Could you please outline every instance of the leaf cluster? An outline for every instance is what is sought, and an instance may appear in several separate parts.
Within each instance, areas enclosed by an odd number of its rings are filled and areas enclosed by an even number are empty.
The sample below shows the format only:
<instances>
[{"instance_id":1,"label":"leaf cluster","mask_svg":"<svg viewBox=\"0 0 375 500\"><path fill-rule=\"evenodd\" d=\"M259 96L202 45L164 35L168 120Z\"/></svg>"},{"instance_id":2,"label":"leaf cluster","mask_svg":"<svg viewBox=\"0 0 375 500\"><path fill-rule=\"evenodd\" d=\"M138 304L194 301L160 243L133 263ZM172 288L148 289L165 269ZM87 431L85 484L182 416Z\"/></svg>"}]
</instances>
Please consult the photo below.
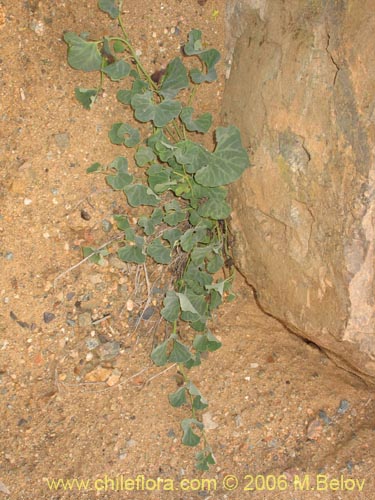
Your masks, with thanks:
<instances>
[{"instance_id":1,"label":"leaf cluster","mask_svg":"<svg viewBox=\"0 0 375 500\"><path fill-rule=\"evenodd\" d=\"M93 163L87 172L103 172L109 186L124 193L130 207L144 207L144 214L138 218L136 225L132 224L125 214L114 216L118 229L123 232L124 243L118 251L118 257L125 262L144 264L148 258L159 264L171 266L176 259L182 260L184 266L175 280L174 287L166 293L161 314L170 325L170 332L167 338L153 350L151 357L156 365L162 366L168 363L177 363L184 379L183 385L168 398L173 407L188 405L191 410L191 418L182 420L183 444L196 446L203 436L204 448L197 456L197 467L204 470L215 461L206 440L203 424L196 414L207 407L207 401L187 375L188 370L200 364L202 353L215 351L222 345L207 327L213 312L222 302L231 284L231 278L217 278L217 273L223 268L227 252L226 235L221 222L229 216L231 209L228 203L226 185L238 179L249 165L248 155L242 145L239 131L235 126L218 127L214 133L215 146L212 152L202 144L201 137L211 129L212 117L210 113L196 114L192 102L199 85L216 81L216 66L221 54L215 49L205 49L200 30L191 30L183 50L185 57L194 59L197 64L188 70L181 57L175 57L167 66L162 80L156 84L141 63L126 33L121 16L121 3L115 0L99 0L98 7L119 23L122 36L108 36L96 41L89 40L86 34L65 33L64 39L68 46L68 62L72 68L84 71L99 71L100 81L98 88L75 88L75 95L84 108L90 109L102 90L105 77L121 84L116 96L120 106L125 106L132 112L134 119L130 122L115 122L109 132L109 140L126 151L109 164ZM183 340L179 326L182 322L187 324L195 333L192 343ZM88 247L84 255L92 254L98 264L104 255ZM129 157L136 167L129 168Z\"/></svg>"}]
</instances>

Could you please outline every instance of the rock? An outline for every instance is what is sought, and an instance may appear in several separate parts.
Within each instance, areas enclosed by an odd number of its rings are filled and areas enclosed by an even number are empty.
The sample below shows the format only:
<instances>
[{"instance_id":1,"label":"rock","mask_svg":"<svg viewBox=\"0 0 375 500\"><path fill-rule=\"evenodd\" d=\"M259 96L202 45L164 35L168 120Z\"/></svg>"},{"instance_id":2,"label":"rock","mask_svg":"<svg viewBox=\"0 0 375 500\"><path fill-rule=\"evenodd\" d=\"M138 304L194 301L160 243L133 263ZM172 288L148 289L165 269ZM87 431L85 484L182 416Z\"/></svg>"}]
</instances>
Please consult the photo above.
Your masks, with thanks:
<instances>
[{"instance_id":1,"label":"rock","mask_svg":"<svg viewBox=\"0 0 375 500\"><path fill-rule=\"evenodd\" d=\"M85 375L84 380L87 382L104 382L108 380L112 372L112 370L111 369L100 367L102 366L97 366L97 367Z\"/></svg>"},{"instance_id":2,"label":"rock","mask_svg":"<svg viewBox=\"0 0 375 500\"><path fill-rule=\"evenodd\" d=\"M70 137L69 133L59 133L54 135L54 139L56 144L58 148L64 150L68 148L70 144Z\"/></svg>"},{"instance_id":3,"label":"rock","mask_svg":"<svg viewBox=\"0 0 375 500\"><path fill-rule=\"evenodd\" d=\"M372 21L369 13L374 5L371 0L360 2L316 2L313 7L301 1L229 0L227 8L230 38L229 55L237 36L229 81L226 86L223 104L225 120L240 127L245 146L251 151L252 168L247 169L240 181L229 188L232 208L231 230L235 236L234 259L241 272L255 289L259 303L266 312L279 319L290 329L320 346L339 364L357 372L370 382L375 382L375 309L373 305L375 244L375 198L373 193L375 180L375 124L373 108L375 93L372 74L364 68L373 68L374 49Z\"/></svg>"},{"instance_id":4,"label":"rock","mask_svg":"<svg viewBox=\"0 0 375 500\"><path fill-rule=\"evenodd\" d=\"M119 354L121 346L119 342L114 341L110 341L103 344L99 346L98 351L100 358L104 361L110 360L117 356Z\"/></svg>"},{"instance_id":5,"label":"rock","mask_svg":"<svg viewBox=\"0 0 375 500\"><path fill-rule=\"evenodd\" d=\"M44 312L43 315L43 321L48 324L48 323L52 322L55 319L56 315L50 312Z\"/></svg>"},{"instance_id":6,"label":"rock","mask_svg":"<svg viewBox=\"0 0 375 500\"><path fill-rule=\"evenodd\" d=\"M307 428L307 437L309 440L313 440L315 441L319 439L320 438L323 431L323 426L321 421L317 419L310 422Z\"/></svg>"},{"instance_id":7,"label":"rock","mask_svg":"<svg viewBox=\"0 0 375 500\"><path fill-rule=\"evenodd\" d=\"M207 412L202 415L202 419L204 426L205 430L212 430L216 429L219 425L218 423L214 422L212 418L212 414L209 412Z\"/></svg>"},{"instance_id":8,"label":"rock","mask_svg":"<svg viewBox=\"0 0 375 500\"><path fill-rule=\"evenodd\" d=\"M148 307L143 311L142 318L143 320L147 320L151 318L155 311L155 308L151 306L149 307Z\"/></svg>"},{"instance_id":9,"label":"rock","mask_svg":"<svg viewBox=\"0 0 375 500\"><path fill-rule=\"evenodd\" d=\"M96 337L87 337L85 341L86 345L89 350L92 350L96 348L100 345L100 342L98 338Z\"/></svg>"},{"instance_id":10,"label":"rock","mask_svg":"<svg viewBox=\"0 0 375 500\"><path fill-rule=\"evenodd\" d=\"M98 274L93 274L88 277L90 282L95 285L103 282L103 279L101 275L97 273Z\"/></svg>"},{"instance_id":11,"label":"rock","mask_svg":"<svg viewBox=\"0 0 375 500\"><path fill-rule=\"evenodd\" d=\"M102 222L102 227L103 231L107 233L111 231L113 227L113 224L109 221L107 219L103 219Z\"/></svg>"},{"instance_id":12,"label":"rock","mask_svg":"<svg viewBox=\"0 0 375 500\"><path fill-rule=\"evenodd\" d=\"M107 380L106 383L109 387L113 387L115 385L119 382L122 374L121 375L121 371L115 368L110 376Z\"/></svg>"},{"instance_id":13,"label":"rock","mask_svg":"<svg viewBox=\"0 0 375 500\"><path fill-rule=\"evenodd\" d=\"M115 268L118 269L123 270L121 269L126 269L128 265L126 262L122 261L117 257L115 255L111 254L109 257L109 264Z\"/></svg>"},{"instance_id":14,"label":"rock","mask_svg":"<svg viewBox=\"0 0 375 500\"><path fill-rule=\"evenodd\" d=\"M337 411L338 414L342 415L345 413L346 413L350 406L349 402L346 400L344 399L340 401L339 407Z\"/></svg>"},{"instance_id":15,"label":"rock","mask_svg":"<svg viewBox=\"0 0 375 500\"><path fill-rule=\"evenodd\" d=\"M86 327L91 326L92 322L91 313L87 312L84 312L78 316L78 323L80 327Z\"/></svg>"}]
</instances>

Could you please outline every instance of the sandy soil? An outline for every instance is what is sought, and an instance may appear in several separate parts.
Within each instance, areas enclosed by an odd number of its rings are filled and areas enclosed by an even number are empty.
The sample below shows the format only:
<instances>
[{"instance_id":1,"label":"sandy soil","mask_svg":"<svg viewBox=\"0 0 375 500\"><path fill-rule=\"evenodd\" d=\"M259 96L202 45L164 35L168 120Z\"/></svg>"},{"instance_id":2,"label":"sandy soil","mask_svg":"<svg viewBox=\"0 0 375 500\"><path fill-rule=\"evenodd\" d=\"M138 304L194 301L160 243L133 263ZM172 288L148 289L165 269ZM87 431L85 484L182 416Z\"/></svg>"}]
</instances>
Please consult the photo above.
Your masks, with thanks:
<instances>
[{"instance_id":1,"label":"sandy soil","mask_svg":"<svg viewBox=\"0 0 375 500\"><path fill-rule=\"evenodd\" d=\"M222 349L210 355L196 372L196 379L211 403L204 417L217 462L208 473L199 473L193 468L195 450L181 445L180 420L186 416L184 409L172 409L166 399L177 387L174 369L164 372L149 361L156 318L138 319L144 300L142 271L125 265L112 256L104 267L86 263L55 279L82 259L81 246L99 246L116 238L112 214L128 211L124 198L108 189L101 175L88 176L84 170L94 161L109 162L120 153L106 138L110 125L122 117L114 98L117 86L106 83L106 92L91 111L86 111L74 100L73 87L96 85L95 75L76 72L67 66L63 30L88 31L94 37L116 31L116 25L96 9L96 1L2 1L0 10L1 76L0 209L0 419L0 497L16 499L108 499L127 498L184 499L212 498L313 499L373 499L375 403L372 390L359 379L337 368L322 352L286 331L278 322L260 312L250 290L239 278L235 284L238 300L221 308L212 328L223 343ZM125 1L125 19L133 43L140 51L148 69L160 68L178 53L191 28L201 28L208 44L224 51L224 0L171 0ZM222 62L218 86L209 86L200 98L201 110L214 112L217 125L226 67ZM51 480L85 480L71 485L51 484Z\"/></svg>"}]
</instances>

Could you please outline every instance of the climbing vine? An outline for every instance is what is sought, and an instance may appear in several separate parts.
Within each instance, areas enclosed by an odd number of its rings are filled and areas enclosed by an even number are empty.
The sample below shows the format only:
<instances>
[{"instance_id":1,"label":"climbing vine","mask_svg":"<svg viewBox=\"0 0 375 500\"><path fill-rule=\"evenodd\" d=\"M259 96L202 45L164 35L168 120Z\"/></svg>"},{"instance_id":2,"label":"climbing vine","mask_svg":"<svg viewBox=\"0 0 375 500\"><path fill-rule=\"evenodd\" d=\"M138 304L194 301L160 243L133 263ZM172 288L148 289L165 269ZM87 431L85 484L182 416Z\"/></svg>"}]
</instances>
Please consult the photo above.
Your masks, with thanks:
<instances>
[{"instance_id":1,"label":"climbing vine","mask_svg":"<svg viewBox=\"0 0 375 500\"><path fill-rule=\"evenodd\" d=\"M190 369L200 364L202 353L215 351L222 345L209 329L209 323L213 313L229 293L232 277L221 273L228 255L225 220L230 214L226 185L238 179L249 164L247 152L242 146L239 131L235 126L219 127L214 132L215 144L213 151L209 151L200 140L211 129L212 119L210 112L196 115L192 104L200 85L217 80L216 65L220 58L218 50L204 47L201 32L193 28L183 49L184 58L178 57L169 62L161 79L152 78L143 65L127 34L121 14L121 0L99 0L98 7L118 22L120 35L106 36L99 40L89 40L87 35L66 32L63 37L68 46L68 62L73 69L99 72L99 85L95 88L75 88L75 96L85 109L90 109L101 94L106 77L120 85L117 95L118 105L130 108L134 116L132 123L114 122L109 132L109 141L125 150L125 156L119 155L108 166L95 162L88 168L87 173L103 172L110 188L124 193L130 207L144 207L144 211L135 224L125 215L114 215L118 229L123 233L123 242L118 251L118 258L129 263L144 264L148 258L161 265L169 266L178 259L172 288L166 292L161 315L169 326L167 337L152 351L151 357L156 366L177 363L182 382L177 391L169 395L169 403L175 407L188 406L190 415L181 422L183 444L190 446L201 446L196 463L197 469L206 470L215 462L200 414L209 404L190 377ZM190 335L181 335L181 326L189 327ZM128 160L131 154L136 166L130 170ZM185 58L192 58L194 62L187 68L184 63ZM104 255L102 250L94 255L99 260Z\"/></svg>"}]
</instances>

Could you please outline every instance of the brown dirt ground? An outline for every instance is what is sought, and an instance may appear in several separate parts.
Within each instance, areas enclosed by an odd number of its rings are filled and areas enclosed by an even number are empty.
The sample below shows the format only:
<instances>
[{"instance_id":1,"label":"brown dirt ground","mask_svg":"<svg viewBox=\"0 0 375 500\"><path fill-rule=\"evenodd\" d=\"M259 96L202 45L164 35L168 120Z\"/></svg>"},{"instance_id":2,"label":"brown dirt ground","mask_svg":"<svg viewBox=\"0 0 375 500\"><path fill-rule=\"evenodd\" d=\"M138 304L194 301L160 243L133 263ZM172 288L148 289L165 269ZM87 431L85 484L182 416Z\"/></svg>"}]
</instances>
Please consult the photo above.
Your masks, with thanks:
<instances>
[{"instance_id":1,"label":"brown dirt ground","mask_svg":"<svg viewBox=\"0 0 375 500\"><path fill-rule=\"evenodd\" d=\"M84 263L54 283L55 277L81 260L81 245L100 245L117 236L114 230L103 232L102 219L112 221L113 211L127 211L125 200L108 189L101 176L87 176L84 171L93 161L110 162L120 151L107 140L107 129L123 112L112 99L117 86L106 83L106 92L91 111L84 111L73 97L73 87L95 85L95 75L73 71L67 66L63 30L89 31L93 37L117 30L115 24L96 9L96 1L3 0L0 11L1 70L0 245L1 274L0 279L0 497L16 499L107 499L148 497L158 499L248 499L373 498L375 398L372 391L354 376L337 368L322 352L293 335L257 308L249 288L238 279L236 285L238 300L221 308L212 328L224 346L206 359L194 377L211 402L205 416L217 464L202 475L193 469L194 451L180 444L180 420L186 416L184 409L174 409L167 404L167 394L177 389L173 369L164 373L149 362L153 324L143 320L136 335L131 335L136 317L131 305L142 307L142 298L134 294L134 280L142 280L133 268L123 267L114 259L102 267ZM126 0L125 18L133 44L141 50L146 67L157 69L177 53L190 28L201 28L209 45L224 50L224 0L186 0L150 1ZM98 482L96 489L49 489L47 479L80 479L92 481L110 478L132 478L159 479L160 489L151 491L155 483L140 491L111 491L111 483ZM209 86L200 98L201 109L215 113L217 125L226 66L221 63L219 86ZM365 481L362 494L350 482L325 484L323 478ZM236 475L240 486L232 491L222 486L226 475ZM301 492L297 482L310 478L310 489ZM211 490L197 482L201 478L212 479ZM113 356L103 354L103 349L121 347ZM182 491L181 479L190 481L191 490ZM43 321L45 312L55 315L50 322ZM81 218L81 209L90 215L89 221ZM176 491L162 491L170 485L173 480ZM109 320L94 323L108 314Z\"/></svg>"}]
</instances>

